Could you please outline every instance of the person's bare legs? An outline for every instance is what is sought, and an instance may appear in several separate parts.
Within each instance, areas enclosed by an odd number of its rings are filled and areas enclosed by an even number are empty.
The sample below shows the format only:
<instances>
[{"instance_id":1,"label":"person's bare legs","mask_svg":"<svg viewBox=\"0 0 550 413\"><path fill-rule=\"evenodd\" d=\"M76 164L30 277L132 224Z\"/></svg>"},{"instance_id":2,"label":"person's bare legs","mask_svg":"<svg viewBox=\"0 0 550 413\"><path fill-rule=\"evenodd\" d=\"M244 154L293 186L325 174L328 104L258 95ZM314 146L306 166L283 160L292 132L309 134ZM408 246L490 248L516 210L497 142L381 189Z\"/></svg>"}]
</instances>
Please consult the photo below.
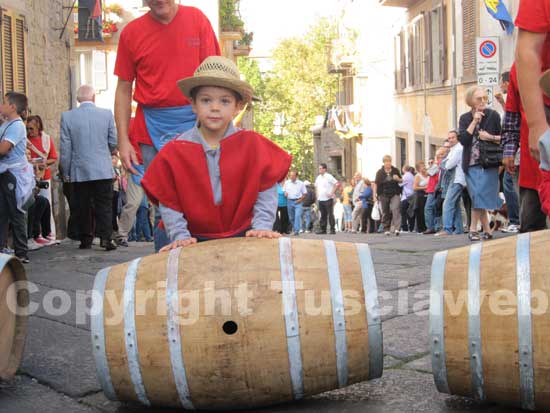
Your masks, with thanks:
<instances>
[{"instance_id":1,"label":"person's bare legs","mask_svg":"<svg viewBox=\"0 0 550 413\"><path fill-rule=\"evenodd\" d=\"M480 219L484 233L488 234L492 234L491 227L490 229L488 214L487 210L483 209L478 211L480 211Z\"/></svg>"}]
</instances>

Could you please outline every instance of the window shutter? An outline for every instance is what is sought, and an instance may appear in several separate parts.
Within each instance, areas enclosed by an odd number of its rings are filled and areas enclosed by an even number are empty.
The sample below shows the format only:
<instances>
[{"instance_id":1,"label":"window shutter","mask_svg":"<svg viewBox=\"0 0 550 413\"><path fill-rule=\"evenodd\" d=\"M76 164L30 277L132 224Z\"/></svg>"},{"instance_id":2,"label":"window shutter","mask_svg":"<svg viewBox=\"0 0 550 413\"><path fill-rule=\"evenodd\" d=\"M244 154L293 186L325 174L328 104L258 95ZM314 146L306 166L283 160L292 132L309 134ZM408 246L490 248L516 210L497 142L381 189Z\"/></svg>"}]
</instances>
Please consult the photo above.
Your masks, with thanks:
<instances>
[{"instance_id":1,"label":"window shutter","mask_svg":"<svg viewBox=\"0 0 550 413\"><path fill-rule=\"evenodd\" d=\"M407 31L408 55L407 63L408 67L408 86L410 87L414 86L415 73L414 60L414 55L415 51L414 44L414 26L410 25Z\"/></svg>"},{"instance_id":2,"label":"window shutter","mask_svg":"<svg viewBox=\"0 0 550 413\"><path fill-rule=\"evenodd\" d=\"M13 40L12 31L13 20L12 16L4 12L2 14L2 66L3 94L15 90L15 78L13 62L14 62Z\"/></svg>"},{"instance_id":3,"label":"window shutter","mask_svg":"<svg viewBox=\"0 0 550 413\"><path fill-rule=\"evenodd\" d=\"M26 94L27 92L26 59L25 52L26 48L25 33L25 22L23 17L16 17L15 22L15 62L14 69L16 75L15 82L15 91Z\"/></svg>"},{"instance_id":4,"label":"window shutter","mask_svg":"<svg viewBox=\"0 0 550 413\"><path fill-rule=\"evenodd\" d=\"M463 18L463 59L464 77L471 77L475 75L476 65L476 45L477 23L477 11L476 13L477 4L477 0L462 0Z\"/></svg>"},{"instance_id":5,"label":"window shutter","mask_svg":"<svg viewBox=\"0 0 550 413\"><path fill-rule=\"evenodd\" d=\"M403 90L406 86L407 80L407 70L406 47L406 37L405 32L403 29L400 34L400 56L401 54L400 60L401 64L400 71L401 69L400 77L401 87Z\"/></svg>"},{"instance_id":6,"label":"window shutter","mask_svg":"<svg viewBox=\"0 0 550 413\"><path fill-rule=\"evenodd\" d=\"M439 8L439 28L438 26L440 40L439 45L439 57L440 61L439 70L439 78L442 82L447 79L447 21L446 8L444 4L441 4Z\"/></svg>"},{"instance_id":7,"label":"window shutter","mask_svg":"<svg viewBox=\"0 0 550 413\"><path fill-rule=\"evenodd\" d=\"M425 60L425 79L426 83L430 83L434 81L433 70L433 57L432 42L433 38L432 33L432 26L438 24L438 22L434 21L432 12L425 15L425 44L424 48Z\"/></svg>"}]
</instances>

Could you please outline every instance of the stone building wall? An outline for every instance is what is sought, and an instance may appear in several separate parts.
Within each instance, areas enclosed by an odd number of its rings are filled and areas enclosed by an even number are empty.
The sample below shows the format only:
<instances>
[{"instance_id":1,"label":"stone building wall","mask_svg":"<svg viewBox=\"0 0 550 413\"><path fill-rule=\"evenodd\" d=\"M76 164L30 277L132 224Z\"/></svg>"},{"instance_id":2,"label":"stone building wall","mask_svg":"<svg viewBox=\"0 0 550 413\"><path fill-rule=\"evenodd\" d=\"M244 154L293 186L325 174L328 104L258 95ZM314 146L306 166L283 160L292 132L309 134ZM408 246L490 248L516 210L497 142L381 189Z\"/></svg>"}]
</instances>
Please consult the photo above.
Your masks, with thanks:
<instances>
[{"instance_id":1,"label":"stone building wall","mask_svg":"<svg viewBox=\"0 0 550 413\"><path fill-rule=\"evenodd\" d=\"M0 0L0 8L19 13L25 17L27 41L26 47L27 93L32 114L40 115L44 121L45 131L54 138L56 149L59 149L59 123L61 112L70 109L71 93L72 87L71 82L70 67L74 67L72 55L72 46L74 42L72 15L61 39L60 38L61 30L70 11L68 7L72 6L72 0ZM60 190L60 185L55 184L53 190L53 204L56 217L58 232L64 235L65 208L59 208L59 199L63 200L62 206L66 206Z\"/></svg>"}]
</instances>

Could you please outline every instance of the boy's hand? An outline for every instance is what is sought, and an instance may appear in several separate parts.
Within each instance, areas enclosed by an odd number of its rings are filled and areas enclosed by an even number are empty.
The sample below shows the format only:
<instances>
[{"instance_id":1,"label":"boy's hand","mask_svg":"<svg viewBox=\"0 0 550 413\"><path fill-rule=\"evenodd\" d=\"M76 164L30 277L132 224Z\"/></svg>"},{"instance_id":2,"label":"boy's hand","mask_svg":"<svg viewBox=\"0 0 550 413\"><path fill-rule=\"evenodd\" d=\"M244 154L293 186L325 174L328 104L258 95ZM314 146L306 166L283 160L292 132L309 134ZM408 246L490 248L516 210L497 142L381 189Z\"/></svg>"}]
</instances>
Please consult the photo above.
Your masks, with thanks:
<instances>
[{"instance_id":1,"label":"boy's hand","mask_svg":"<svg viewBox=\"0 0 550 413\"><path fill-rule=\"evenodd\" d=\"M245 233L246 237L250 237L263 238L273 239L281 237L280 233L269 230L250 230Z\"/></svg>"},{"instance_id":2,"label":"boy's hand","mask_svg":"<svg viewBox=\"0 0 550 413\"><path fill-rule=\"evenodd\" d=\"M162 248L159 252L164 252L181 247L186 247L190 245L198 243L196 238L187 238L189 239L181 240L177 240L169 244Z\"/></svg>"}]
</instances>

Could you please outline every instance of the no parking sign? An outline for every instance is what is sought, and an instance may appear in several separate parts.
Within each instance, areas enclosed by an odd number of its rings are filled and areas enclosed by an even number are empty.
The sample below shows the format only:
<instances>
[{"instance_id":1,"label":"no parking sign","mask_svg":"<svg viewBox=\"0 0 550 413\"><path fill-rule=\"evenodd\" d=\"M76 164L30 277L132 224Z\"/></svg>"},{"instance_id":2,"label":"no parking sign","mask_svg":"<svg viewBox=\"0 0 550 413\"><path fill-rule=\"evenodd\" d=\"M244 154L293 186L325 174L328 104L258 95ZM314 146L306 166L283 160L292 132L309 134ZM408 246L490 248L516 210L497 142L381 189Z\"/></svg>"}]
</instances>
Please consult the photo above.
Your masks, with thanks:
<instances>
[{"instance_id":1,"label":"no parking sign","mask_svg":"<svg viewBox=\"0 0 550 413\"><path fill-rule=\"evenodd\" d=\"M494 86L499 84L499 71L500 67L499 60L499 37L478 37L476 44L476 61L478 84L486 86Z\"/></svg>"}]
</instances>

